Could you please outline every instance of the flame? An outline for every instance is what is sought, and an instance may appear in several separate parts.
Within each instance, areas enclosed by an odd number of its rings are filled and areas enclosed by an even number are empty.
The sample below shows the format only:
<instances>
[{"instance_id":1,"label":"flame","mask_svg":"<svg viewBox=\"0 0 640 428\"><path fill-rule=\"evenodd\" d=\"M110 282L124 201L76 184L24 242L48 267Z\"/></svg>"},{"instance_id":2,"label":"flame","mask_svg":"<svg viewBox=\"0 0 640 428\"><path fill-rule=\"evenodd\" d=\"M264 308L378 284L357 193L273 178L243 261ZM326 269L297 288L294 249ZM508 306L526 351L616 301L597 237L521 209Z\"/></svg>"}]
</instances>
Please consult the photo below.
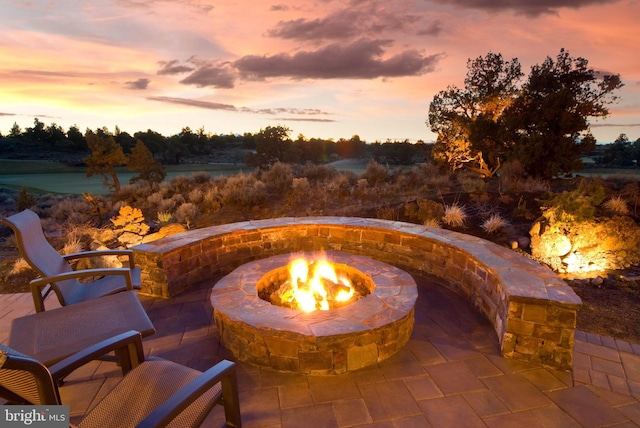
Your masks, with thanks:
<instances>
[{"instance_id":1,"label":"flame","mask_svg":"<svg viewBox=\"0 0 640 428\"><path fill-rule=\"evenodd\" d=\"M346 276L338 274L332 263L324 259L311 262L302 257L292 260L289 265L290 283L290 288L282 296L283 301L294 302L298 309L306 312L310 312L318 309L323 310L329 310L331 301L342 302L348 301L354 294L354 289ZM323 284L327 281L334 284L342 285L335 295L329 292Z\"/></svg>"}]
</instances>

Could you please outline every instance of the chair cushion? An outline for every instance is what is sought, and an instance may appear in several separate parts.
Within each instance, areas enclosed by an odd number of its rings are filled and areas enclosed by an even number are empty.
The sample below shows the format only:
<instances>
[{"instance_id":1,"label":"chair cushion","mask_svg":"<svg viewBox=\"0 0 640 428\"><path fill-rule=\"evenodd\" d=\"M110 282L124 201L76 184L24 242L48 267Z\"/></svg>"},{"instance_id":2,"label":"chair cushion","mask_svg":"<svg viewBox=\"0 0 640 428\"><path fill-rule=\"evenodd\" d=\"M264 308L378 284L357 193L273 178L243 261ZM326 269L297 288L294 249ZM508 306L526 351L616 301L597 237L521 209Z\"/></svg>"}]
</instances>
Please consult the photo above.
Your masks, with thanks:
<instances>
[{"instance_id":1,"label":"chair cushion","mask_svg":"<svg viewBox=\"0 0 640 428\"><path fill-rule=\"evenodd\" d=\"M17 318L12 321L9 339L9 346L39 361L48 366L72 354L80 351L100 341L131 330L139 331L145 337L155 333L155 329L134 291L128 291L80 303Z\"/></svg>"},{"instance_id":2,"label":"chair cushion","mask_svg":"<svg viewBox=\"0 0 640 428\"><path fill-rule=\"evenodd\" d=\"M134 427L157 407L169 398L176 392L202 373L201 372L170 361L162 360L154 360L144 362L126 375L86 416L78 426L80 428L109 428ZM193 422L203 418L221 397L221 387L219 383L196 400L168 425L174 427L186 427L193 426Z\"/></svg>"}]
</instances>

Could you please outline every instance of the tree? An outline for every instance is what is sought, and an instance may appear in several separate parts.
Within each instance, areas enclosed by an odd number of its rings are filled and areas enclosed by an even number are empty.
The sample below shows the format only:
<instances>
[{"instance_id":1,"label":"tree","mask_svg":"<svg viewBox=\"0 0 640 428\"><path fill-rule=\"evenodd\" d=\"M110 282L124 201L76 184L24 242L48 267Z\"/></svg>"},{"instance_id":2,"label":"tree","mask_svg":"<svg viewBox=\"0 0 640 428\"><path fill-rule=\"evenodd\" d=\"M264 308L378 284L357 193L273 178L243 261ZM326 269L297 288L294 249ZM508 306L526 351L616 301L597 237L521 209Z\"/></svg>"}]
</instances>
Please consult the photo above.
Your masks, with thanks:
<instances>
[{"instance_id":1,"label":"tree","mask_svg":"<svg viewBox=\"0 0 640 428\"><path fill-rule=\"evenodd\" d=\"M33 127L27 127L25 134L28 138L38 141L46 141L48 136L47 132L46 132L44 123L35 118Z\"/></svg>"},{"instance_id":2,"label":"tree","mask_svg":"<svg viewBox=\"0 0 640 428\"><path fill-rule=\"evenodd\" d=\"M616 166L625 167L632 166L637 157L636 150L633 143L630 142L625 134L620 134L618 138L611 144L604 147L602 156L599 160L600 163L610 166Z\"/></svg>"},{"instance_id":3,"label":"tree","mask_svg":"<svg viewBox=\"0 0 640 428\"><path fill-rule=\"evenodd\" d=\"M573 170L580 166L580 155L593 149L596 139L588 132L589 118L606 116L609 112L606 106L618 98L611 93L622 86L619 75L599 76L584 58L573 58L562 48L555 61L548 57L543 64L533 66L525 83L519 83L523 75L517 58L505 62L501 55L489 53L486 57L468 61L464 90L451 86L437 94L430 105L428 124L438 136L433 152L434 159L447 164L452 169L467 167L488 177L496 172L502 160L518 159L530 174L546 177Z\"/></svg>"},{"instance_id":4,"label":"tree","mask_svg":"<svg viewBox=\"0 0 640 428\"><path fill-rule=\"evenodd\" d=\"M359 135L355 134L348 140L341 138L337 141L336 146L336 151L339 158L356 158L360 157L364 153L366 142L360 139Z\"/></svg>"},{"instance_id":5,"label":"tree","mask_svg":"<svg viewBox=\"0 0 640 428\"><path fill-rule=\"evenodd\" d=\"M167 138L155 131L149 129L145 132L138 132L134 133L134 137L136 140L142 140L145 145L154 155L156 154L160 155L165 163L179 163L181 151L176 147L181 146L178 136L174 136ZM173 148L172 146L177 146Z\"/></svg>"},{"instance_id":6,"label":"tree","mask_svg":"<svg viewBox=\"0 0 640 428\"><path fill-rule=\"evenodd\" d=\"M54 123L45 128L46 135L46 139L52 147L64 142L68 139L67 138L64 131L61 127Z\"/></svg>"},{"instance_id":7,"label":"tree","mask_svg":"<svg viewBox=\"0 0 640 428\"><path fill-rule=\"evenodd\" d=\"M129 153L133 148L137 141L129 133L121 131L117 125L114 134L114 138L117 144L123 148L123 151Z\"/></svg>"},{"instance_id":8,"label":"tree","mask_svg":"<svg viewBox=\"0 0 640 428\"><path fill-rule=\"evenodd\" d=\"M9 137L13 138L17 138L22 136L22 131L20 127L17 123L18 122L14 122L9 134Z\"/></svg>"},{"instance_id":9,"label":"tree","mask_svg":"<svg viewBox=\"0 0 640 428\"><path fill-rule=\"evenodd\" d=\"M115 170L115 167L127 164L127 158L123 151L122 147L116 143L113 136L108 136L102 137L87 129L85 137L88 146L91 151L92 155L83 160L88 167L86 174L87 178L99 173L103 178L103 184L117 193L120 189L120 183Z\"/></svg>"},{"instance_id":10,"label":"tree","mask_svg":"<svg viewBox=\"0 0 640 428\"><path fill-rule=\"evenodd\" d=\"M268 126L255 135L256 153L248 155L245 161L247 164L261 168L267 168L277 162L281 162L288 163L295 162L300 158L300 153L295 150L289 135L291 131L288 127L279 125L277 126Z\"/></svg>"},{"instance_id":11,"label":"tree","mask_svg":"<svg viewBox=\"0 0 640 428\"><path fill-rule=\"evenodd\" d=\"M156 160L151 152L141 140L137 140L135 145L131 151L127 165L127 170L140 172L140 174L131 178L129 183L134 183L140 180L144 180L151 183L153 182L160 183L166 176L166 169L161 163Z\"/></svg>"},{"instance_id":12,"label":"tree","mask_svg":"<svg viewBox=\"0 0 640 428\"><path fill-rule=\"evenodd\" d=\"M507 134L514 142L513 156L521 161L527 172L536 176L549 177L562 173L567 173L581 167L580 155L595 148L595 140L589 131L589 118L609 116L607 105L618 100L613 92L623 86L619 75L605 75L601 77L594 69L588 67L588 61L582 57L572 58L567 50L561 49L555 60L549 57L540 65L533 66L531 72L516 101L505 113L505 125Z\"/></svg>"},{"instance_id":13,"label":"tree","mask_svg":"<svg viewBox=\"0 0 640 428\"><path fill-rule=\"evenodd\" d=\"M434 160L447 164L452 170L469 167L483 170L485 175L492 175L500 164L500 158L504 156L509 147L502 137L500 120L503 113L513 102L518 93L518 83L523 75L520 64L516 58L506 62L501 55L489 52L486 56L468 60L464 90L451 85L445 90L438 93L430 104L428 122L432 131L439 134L433 152Z\"/></svg>"},{"instance_id":14,"label":"tree","mask_svg":"<svg viewBox=\"0 0 640 428\"><path fill-rule=\"evenodd\" d=\"M82 133L79 129L77 125L73 125L68 129L67 134L67 139L71 142L74 149L79 151L83 151L87 149L87 144L85 139Z\"/></svg>"}]
</instances>

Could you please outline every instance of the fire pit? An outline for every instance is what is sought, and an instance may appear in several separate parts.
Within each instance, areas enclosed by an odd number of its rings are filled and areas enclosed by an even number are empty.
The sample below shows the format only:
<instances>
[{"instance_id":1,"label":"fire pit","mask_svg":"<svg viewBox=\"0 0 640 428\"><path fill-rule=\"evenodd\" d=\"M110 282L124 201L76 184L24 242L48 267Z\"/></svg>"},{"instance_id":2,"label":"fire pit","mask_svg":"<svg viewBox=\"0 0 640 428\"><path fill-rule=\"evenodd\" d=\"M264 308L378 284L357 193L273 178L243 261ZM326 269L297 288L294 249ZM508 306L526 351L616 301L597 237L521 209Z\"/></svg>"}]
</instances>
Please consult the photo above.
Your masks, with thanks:
<instances>
[{"instance_id":1,"label":"fire pit","mask_svg":"<svg viewBox=\"0 0 640 428\"><path fill-rule=\"evenodd\" d=\"M414 320L414 306L417 296L417 285L409 274L393 266L366 257L329 251L279 255L248 263L239 267L219 281L212 290L211 297L215 320L222 342L241 361L278 370L315 374L338 374L359 369L379 362L394 354L406 344L412 332ZM322 257L335 266L338 273L351 282L356 294L348 299L323 310L320 304L313 304L315 310L292 309L290 305L278 306L272 303L272 296L288 278L288 265L293 258L305 258L313 265ZM339 279L327 280L334 289L328 294L336 294L348 287ZM284 290L275 300L279 305L287 294Z\"/></svg>"}]
</instances>

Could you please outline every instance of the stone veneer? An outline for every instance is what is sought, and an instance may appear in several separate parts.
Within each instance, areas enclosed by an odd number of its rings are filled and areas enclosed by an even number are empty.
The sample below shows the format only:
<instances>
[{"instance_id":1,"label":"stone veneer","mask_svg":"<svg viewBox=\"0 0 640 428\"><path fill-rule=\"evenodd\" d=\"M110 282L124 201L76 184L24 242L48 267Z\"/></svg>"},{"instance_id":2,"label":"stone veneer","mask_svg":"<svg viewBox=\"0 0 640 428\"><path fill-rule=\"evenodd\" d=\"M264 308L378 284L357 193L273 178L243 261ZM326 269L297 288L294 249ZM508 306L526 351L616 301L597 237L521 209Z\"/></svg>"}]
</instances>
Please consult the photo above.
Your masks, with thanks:
<instances>
[{"instance_id":1,"label":"stone veneer","mask_svg":"<svg viewBox=\"0 0 640 428\"><path fill-rule=\"evenodd\" d=\"M316 375L340 374L360 369L384 360L399 351L410 339L414 323L414 307L418 294L416 282L407 272L393 266L365 257L341 252L323 251L322 255L330 262L349 266L368 278L373 285L371 294L340 308L307 312L273 305L258 296L257 284L265 274L288 265L292 255L284 254L254 261L242 265L216 283L211 293L211 303L214 310L214 317L222 342L239 360L279 370ZM311 261L318 252L294 253Z\"/></svg>"},{"instance_id":2,"label":"stone veneer","mask_svg":"<svg viewBox=\"0 0 640 428\"><path fill-rule=\"evenodd\" d=\"M167 298L197 282L230 272L245 263L279 254L326 249L366 256L398 267L411 273L436 279L471 303L491 322L498 336L503 356L562 369L570 369L572 365L572 352L577 311L581 305L581 300L566 283L551 270L516 252L483 239L451 231L412 224L385 220L347 217L300 217L247 221L194 230L133 247L136 263L142 270L142 292Z\"/></svg>"}]
</instances>

